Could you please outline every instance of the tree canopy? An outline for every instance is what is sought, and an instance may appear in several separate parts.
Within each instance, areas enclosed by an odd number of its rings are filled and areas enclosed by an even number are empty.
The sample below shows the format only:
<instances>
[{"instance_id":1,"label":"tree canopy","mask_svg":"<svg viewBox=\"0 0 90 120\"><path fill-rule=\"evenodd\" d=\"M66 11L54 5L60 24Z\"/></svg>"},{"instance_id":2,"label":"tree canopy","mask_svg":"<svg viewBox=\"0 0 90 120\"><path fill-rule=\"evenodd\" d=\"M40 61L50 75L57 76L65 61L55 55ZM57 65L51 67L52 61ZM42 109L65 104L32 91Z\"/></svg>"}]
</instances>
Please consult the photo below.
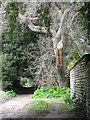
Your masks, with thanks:
<instances>
[{"instance_id":1,"label":"tree canopy","mask_svg":"<svg viewBox=\"0 0 90 120\"><path fill-rule=\"evenodd\" d=\"M4 28L2 36L3 41L2 60L3 58L2 71L2 82L4 87L6 88L10 88L16 85L16 86L20 84L19 83L21 77L32 78L34 83L39 85L39 87L43 86L52 87L53 85L57 85L61 87L68 86L69 86L69 72L71 68L84 54L89 53L90 43L89 39L90 35L89 33L90 29L89 30L90 17L89 13L90 9L90 2L84 3L74 2L76 3L64 2L35 2L35 5L31 2L5 2L7 3L1 2L1 6L3 10L1 14L5 18L5 22L2 21ZM60 56L60 58L62 62L61 66L58 67L58 49L61 49ZM62 44L62 47L59 46L59 43Z\"/></svg>"}]
</instances>

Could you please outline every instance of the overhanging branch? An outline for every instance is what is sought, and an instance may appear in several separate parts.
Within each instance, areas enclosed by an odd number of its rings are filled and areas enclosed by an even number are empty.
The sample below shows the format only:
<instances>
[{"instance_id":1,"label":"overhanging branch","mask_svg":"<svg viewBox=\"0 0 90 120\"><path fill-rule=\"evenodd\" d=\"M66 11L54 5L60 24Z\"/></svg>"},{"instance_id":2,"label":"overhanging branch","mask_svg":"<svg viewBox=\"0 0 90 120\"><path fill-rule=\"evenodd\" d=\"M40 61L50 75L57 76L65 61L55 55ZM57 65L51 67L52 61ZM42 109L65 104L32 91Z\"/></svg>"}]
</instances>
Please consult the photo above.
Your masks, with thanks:
<instances>
[{"instance_id":1,"label":"overhanging branch","mask_svg":"<svg viewBox=\"0 0 90 120\"><path fill-rule=\"evenodd\" d=\"M23 15L19 14L19 17L18 17L20 21L21 22L26 24L32 31L37 32L43 33L47 33L47 31L45 27L37 26L36 26L31 22L31 18L28 18ZM38 18L32 18L32 20L36 20Z\"/></svg>"},{"instance_id":2,"label":"overhanging branch","mask_svg":"<svg viewBox=\"0 0 90 120\"><path fill-rule=\"evenodd\" d=\"M5 11L1 12L0 11L0 15L5 14L7 12Z\"/></svg>"}]
</instances>

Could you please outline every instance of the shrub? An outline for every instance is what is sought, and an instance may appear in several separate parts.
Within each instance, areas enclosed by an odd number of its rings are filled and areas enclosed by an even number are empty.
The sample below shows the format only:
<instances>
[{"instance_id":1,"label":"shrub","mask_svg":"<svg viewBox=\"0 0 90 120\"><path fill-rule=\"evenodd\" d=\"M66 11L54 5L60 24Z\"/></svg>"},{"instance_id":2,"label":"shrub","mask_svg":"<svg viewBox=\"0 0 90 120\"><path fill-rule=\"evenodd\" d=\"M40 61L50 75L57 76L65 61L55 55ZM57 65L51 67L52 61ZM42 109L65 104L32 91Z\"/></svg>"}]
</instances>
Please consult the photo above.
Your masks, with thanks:
<instances>
[{"instance_id":1,"label":"shrub","mask_svg":"<svg viewBox=\"0 0 90 120\"><path fill-rule=\"evenodd\" d=\"M38 89L35 91L33 96L31 97L34 98L61 98L61 100L62 100L66 103L71 103L72 101L70 97L70 89L66 88L67 87L63 88L59 88L59 86L55 86L52 88L42 87L39 89Z\"/></svg>"},{"instance_id":2,"label":"shrub","mask_svg":"<svg viewBox=\"0 0 90 120\"><path fill-rule=\"evenodd\" d=\"M16 93L12 90L6 92L7 96L16 96Z\"/></svg>"}]
</instances>

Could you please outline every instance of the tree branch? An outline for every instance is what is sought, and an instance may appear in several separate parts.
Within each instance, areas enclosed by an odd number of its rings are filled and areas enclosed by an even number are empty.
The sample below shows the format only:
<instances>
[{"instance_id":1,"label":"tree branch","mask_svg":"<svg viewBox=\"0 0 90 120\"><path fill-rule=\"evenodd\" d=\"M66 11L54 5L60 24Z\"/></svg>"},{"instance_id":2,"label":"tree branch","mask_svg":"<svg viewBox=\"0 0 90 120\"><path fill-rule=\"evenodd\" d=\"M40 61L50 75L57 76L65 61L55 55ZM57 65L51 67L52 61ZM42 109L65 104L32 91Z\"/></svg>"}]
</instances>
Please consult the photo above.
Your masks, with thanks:
<instances>
[{"instance_id":1,"label":"tree branch","mask_svg":"<svg viewBox=\"0 0 90 120\"><path fill-rule=\"evenodd\" d=\"M78 11L76 14L75 13L73 17L72 17L68 30L69 28L69 35L70 35L72 39L74 39L73 34L72 25L75 19L79 13Z\"/></svg>"},{"instance_id":2,"label":"tree branch","mask_svg":"<svg viewBox=\"0 0 90 120\"><path fill-rule=\"evenodd\" d=\"M5 11L4 11L0 13L0 15L5 14L7 12Z\"/></svg>"},{"instance_id":3,"label":"tree branch","mask_svg":"<svg viewBox=\"0 0 90 120\"><path fill-rule=\"evenodd\" d=\"M38 20L40 18L36 17L34 18L28 18L31 20Z\"/></svg>"},{"instance_id":4,"label":"tree branch","mask_svg":"<svg viewBox=\"0 0 90 120\"><path fill-rule=\"evenodd\" d=\"M53 39L53 44L54 48L58 48L57 47L57 45L61 34L61 41L63 44L63 28L65 19L67 15L74 6L75 5L71 5L71 7L65 10L63 15L62 16L60 21L60 25L59 29L56 34L56 35ZM54 49L54 52L56 56L56 50Z\"/></svg>"},{"instance_id":5,"label":"tree branch","mask_svg":"<svg viewBox=\"0 0 90 120\"><path fill-rule=\"evenodd\" d=\"M43 33L47 33L47 29L46 31L45 27L37 26L34 25L29 18L27 18L23 15L19 14L19 17L18 17L20 21L21 22L26 24L32 31L37 32ZM32 20L38 19L36 18L34 19L33 17Z\"/></svg>"},{"instance_id":6,"label":"tree branch","mask_svg":"<svg viewBox=\"0 0 90 120\"><path fill-rule=\"evenodd\" d=\"M79 13L78 11L72 18L69 29L71 29L71 27L75 19Z\"/></svg>"},{"instance_id":7,"label":"tree branch","mask_svg":"<svg viewBox=\"0 0 90 120\"><path fill-rule=\"evenodd\" d=\"M60 21L60 26L58 31L55 37L57 40L63 32L64 21L67 15L74 6L73 4L71 7L65 10L63 15Z\"/></svg>"}]
</instances>

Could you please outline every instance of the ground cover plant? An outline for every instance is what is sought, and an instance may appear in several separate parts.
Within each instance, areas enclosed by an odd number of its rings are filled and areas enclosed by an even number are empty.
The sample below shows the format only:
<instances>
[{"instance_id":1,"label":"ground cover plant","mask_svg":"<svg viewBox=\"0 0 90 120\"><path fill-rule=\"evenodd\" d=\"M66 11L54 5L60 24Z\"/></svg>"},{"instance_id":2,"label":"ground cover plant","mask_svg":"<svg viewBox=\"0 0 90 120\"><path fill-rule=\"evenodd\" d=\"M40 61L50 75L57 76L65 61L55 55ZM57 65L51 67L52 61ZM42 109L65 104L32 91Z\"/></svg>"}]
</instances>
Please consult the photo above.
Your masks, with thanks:
<instances>
[{"instance_id":1,"label":"ground cover plant","mask_svg":"<svg viewBox=\"0 0 90 120\"><path fill-rule=\"evenodd\" d=\"M11 96L16 96L16 94L13 90L7 91L0 90L0 93L1 97L0 98L0 102Z\"/></svg>"},{"instance_id":2,"label":"ground cover plant","mask_svg":"<svg viewBox=\"0 0 90 120\"><path fill-rule=\"evenodd\" d=\"M12 90L8 91L6 91L7 96L16 96L16 93Z\"/></svg>"},{"instance_id":3,"label":"ground cover plant","mask_svg":"<svg viewBox=\"0 0 90 120\"><path fill-rule=\"evenodd\" d=\"M54 111L54 110L63 111L71 111L72 109L72 104L64 104L59 102L58 100L58 103L56 99L51 99L47 100L33 100L29 103L25 105L25 108L29 106L29 108L30 106L29 111L39 112L37 113L46 112L50 109ZM53 105L55 104L60 104L57 106Z\"/></svg>"},{"instance_id":4,"label":"ground cover plant","mask_svg":"<svg viewBox=\"0 0 90 120\"><path fill-rule=\"evenodd\" d=\"M39 113L40 112L46 112L51 104L52 102L52 101L38 100L32 100L30 103L25 105L25 107L30 106L29 110L31 110Z\"/></svg>"},{"instance_id":5,"label":"ground cover plant","mask_svg":"<svg viewBox=\"0 0 90 120\"><path fill-rule=\"evenodd\" d=\"M72 101L70 97L70 89L65 87L66 88L59 88L59 86L53 86L52 88L44 87L40 87L42 88L38 89L35 91L33 96L31 97L36 99L39 98L60 98L60 100L65 102L66 103L71 103Z\"/></svg>"},{"instance_id":6,"label":"ground cover plant","mask_svg":"<svg viewBox=\"0 0 90 120\"><path fill-rule=\"evenodd\" d=\"M37 99L31 101L30 103L26 104L24 108L29 107L29 111L33 111L39 113L47 112L52 111L58 110L59 111L72 111L73 110L73 106L71 102L71 104L67 104L63 103L59 100L57 102L57 99L53 98L55 99L45 99L41 100L39 99L35 100Z\"/></svg>"},{"instance_id":7,"label":"ground cover plant","mask_svg":"<svg viewBox=\"0 0 90 120\"><path fill-rule=\"evenodd\" d=\"M71 104L62 104L61 102L61 104L57 106L53 105L52 104L51 108L54 112L56 110L63 111L73 111L74 109L73 110L73 105ZM57 103L59 103L58 101Z\"/></svg>"}]
</instances>

